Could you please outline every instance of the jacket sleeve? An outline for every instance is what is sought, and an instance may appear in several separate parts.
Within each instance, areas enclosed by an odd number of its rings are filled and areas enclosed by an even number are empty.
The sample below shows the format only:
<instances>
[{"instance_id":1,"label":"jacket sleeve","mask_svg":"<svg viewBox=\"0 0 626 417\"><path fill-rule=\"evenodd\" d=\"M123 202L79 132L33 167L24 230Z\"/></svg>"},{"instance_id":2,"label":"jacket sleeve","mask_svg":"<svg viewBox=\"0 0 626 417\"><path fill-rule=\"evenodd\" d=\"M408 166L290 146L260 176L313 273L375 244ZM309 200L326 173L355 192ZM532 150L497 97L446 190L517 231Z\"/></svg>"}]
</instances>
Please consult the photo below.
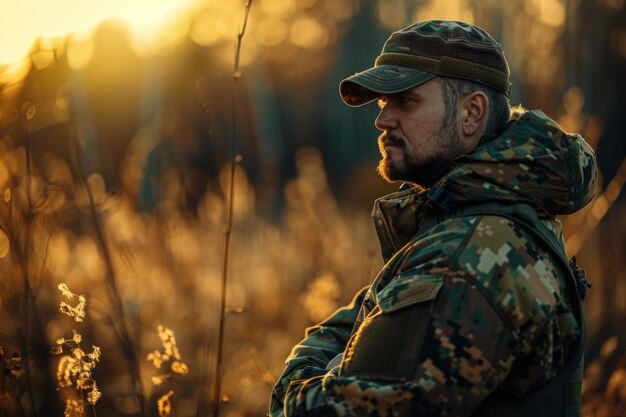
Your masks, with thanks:
<instances>
[{"instance_id":1,"label":"jacket sleeve","mask_svg":"<svg viewBox=\"0 0 626 417\"><path fill-rule=\"evenodd\" d=\"M286 367L272 391L270 403L270 414L275 417L283 415L283 405L285 395L291 382L308 378L326 373L325 368L329 362L339 354L343 353L349 339L361 305L369 287L365 287L357 293L351 304L336 311L328 318L318 325L307 329L303 340L295 346L286 361Z\"/></svg>"},{"instance_id":2,"label":"jacket sleeve","mask_svg":"<svg viewBox=\"0 0 626 417\"><path fill-rule=\"evenodd\" d=\"M469 239L470 250L452 262L449 253L438 253L429 242L422 242L424 251L416 247L414 256L409 256L400 269L380 291L375 291L376 307L370 312L349 342L341 366L323 375L291 381L284 402L285 415L289 417L320 416L469 416L484 399L507 378L517 360L522 359L531 351L538 335L546 326L555 302L551 293L540 304L530 284L537 273L531 266L534 262L524 247L508 251L508 256L516 256L507 263L504 250L498 251L499 241L487 238L486 243ZM511 264L521 261L527 268L512 268ZM473 267L463 268L461 261L473 263Z\"/></svg>"}]
</instances>

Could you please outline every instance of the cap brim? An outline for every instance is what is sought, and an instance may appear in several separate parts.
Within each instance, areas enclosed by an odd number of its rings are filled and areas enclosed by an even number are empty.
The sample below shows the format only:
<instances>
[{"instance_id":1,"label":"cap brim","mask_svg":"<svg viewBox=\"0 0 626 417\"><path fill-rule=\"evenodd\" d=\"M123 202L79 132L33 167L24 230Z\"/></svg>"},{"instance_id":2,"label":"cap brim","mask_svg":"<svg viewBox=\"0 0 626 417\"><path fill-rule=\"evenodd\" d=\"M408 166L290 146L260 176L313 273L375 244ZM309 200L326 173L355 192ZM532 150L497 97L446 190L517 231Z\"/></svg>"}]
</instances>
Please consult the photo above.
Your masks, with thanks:
<instances>
[{"instance_id":1,"label":"cap brim","mask_svg":"<svg viewBox=\"0 0 626 417\"><path fill-rule=\"evenodd\" d=\"M362 72L356 74L341 81L340 86L340 94L343 101L348 105L354 107L366 104L376 99L382 94L389 94L398 93L407 90L423 83L435 77L435 74L411 68L391 65L378 65Z\"/></svg>"}]
</instances>

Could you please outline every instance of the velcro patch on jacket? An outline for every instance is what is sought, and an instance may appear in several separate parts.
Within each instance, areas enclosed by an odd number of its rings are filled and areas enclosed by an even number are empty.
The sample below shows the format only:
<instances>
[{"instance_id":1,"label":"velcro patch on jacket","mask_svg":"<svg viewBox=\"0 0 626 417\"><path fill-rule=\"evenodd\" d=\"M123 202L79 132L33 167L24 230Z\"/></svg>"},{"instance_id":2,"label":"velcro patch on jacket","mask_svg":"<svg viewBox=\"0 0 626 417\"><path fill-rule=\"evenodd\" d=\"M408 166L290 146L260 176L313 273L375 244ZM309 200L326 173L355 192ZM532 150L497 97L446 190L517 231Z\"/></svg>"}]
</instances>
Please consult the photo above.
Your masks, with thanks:
<instances>
[{"instance_id":1,"label":"velcro patch on jacket","mask_svg":"<svg viewBox=\"0 0 626 417\"><path fill-rule=\"evenodd\" d=\"M398 277L388 284L378 295L378 304L383 314L393 312L411 305L428 301L435 299L443 285L443 277L439 276L425 275L408 275Z\"/></svg>"},{"instance_id":2,"label":"velcro patch on jacket","mask_svg":"<svg viewBox=\"0 0 626 417\"><path fill-rule=\"evenodd\" d=\"M438 276L411 274L413 275L401 275L393 280L377 294L378 304L368 315L350 340L345 352L340 375L356 375L366 378L395 381L402 380L409 380L415 376L416 363L430 320L432 305L444 282L444 277Z\"/></svg>"}]
</instances>

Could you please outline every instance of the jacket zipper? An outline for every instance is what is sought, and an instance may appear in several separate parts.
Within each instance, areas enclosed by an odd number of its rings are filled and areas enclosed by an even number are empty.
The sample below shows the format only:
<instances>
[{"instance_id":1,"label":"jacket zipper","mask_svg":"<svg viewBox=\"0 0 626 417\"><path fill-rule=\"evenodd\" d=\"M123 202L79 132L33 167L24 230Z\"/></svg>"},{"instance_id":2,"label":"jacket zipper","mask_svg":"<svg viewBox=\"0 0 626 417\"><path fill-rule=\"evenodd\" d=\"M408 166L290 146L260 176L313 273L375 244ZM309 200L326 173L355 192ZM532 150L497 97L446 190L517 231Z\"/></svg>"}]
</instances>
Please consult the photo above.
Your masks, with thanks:
<instances>
[{"instance_id":1,"label":"jacket zipper","mask_svg":"<svg viewBox=\"0 0 626 417\"><path fill-rule=\"evenodd\" d=\"M396 252L398 248L392 236L391 231L386 218L381 208L381 206L379 202L378 208L378 212L379 212L388 238L392 246L394 252Z\"/></svg>"}]
</instances>

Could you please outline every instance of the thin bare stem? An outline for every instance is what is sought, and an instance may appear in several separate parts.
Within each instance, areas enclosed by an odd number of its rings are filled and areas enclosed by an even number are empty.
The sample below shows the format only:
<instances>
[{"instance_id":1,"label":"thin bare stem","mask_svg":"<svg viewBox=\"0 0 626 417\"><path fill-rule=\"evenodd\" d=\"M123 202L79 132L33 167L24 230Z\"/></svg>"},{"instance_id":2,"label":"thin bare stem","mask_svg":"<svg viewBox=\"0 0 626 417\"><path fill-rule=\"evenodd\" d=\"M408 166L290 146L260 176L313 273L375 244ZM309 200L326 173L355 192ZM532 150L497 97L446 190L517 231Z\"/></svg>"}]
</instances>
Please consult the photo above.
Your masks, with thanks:
<instances>
[{"instance_id":1,"label":"thin bare stem","mask_svg":"<svg viewBox=\"0 0 626 417\"><path fill-rule=\"evenodd\" d=\"M14 392L16 400L16 403L23 417L26 417L26 413L24 409L20 400L19 388L18 390L17 387L14 387Z\"/></svg>"},{"instance_id":2,"label":"thin bare stem","mask_svg":"<svg viewBox=\"0 0 626 417\"><path fill-rule=\"evenodd\" d=\"M252 0L247 0L245 7L245 12L243 25L237 35L237 40L235 52L234 71L233 76L236 82L241 75L240 70L240 54L242 42L247 27L247 23Z\"/></svg>"},{"instance_id":3,"label":"thin bare stem","mask_svg":"<svg viewBox=\"0 0 626 417\"><path fill-rule=\"evenodd\" d=\"M112 327L116 330L121 347L125 355L134 385L136 396L139 404L141 416L146 416L145 397L137 358L133 346L132 340L128 329L121 296L118 288L117 281L111 255L107 244L106 239L90 186L83 176L78 161L79 143L74 133L71 138L74 142L74 146L72 146L72 163L79 181L86 191L88 196L91 218L96 235L106 267L106 275L111 293L111 300L113 304L116 319L118 326L112 323Z\"/></svg>"},{"instance_id":4,"label":"thin bare stem","mask_svg":"<svg viewBox=\"0 0 626 417\"><path fill-rule=\"evenodd\" d=\"M37 413L30 373L29 355L28 351L29 343L31 291L29 264L31 235L32 217L32 206L31 195L32 185L31 181L32 177L31 166L30 137L25 116L23 121L26 143L26 195L27 203L26 214L24 218L24 243L22 265L24 288L23 332L25 333L22 339L22 357L27 389L28 398L31 411L31 415L37 417Z\"/></svg>"},{"instance_id":5,"label":"thin bare stem","mask_svg":"<svg viewBox=\"0 0 626 417\"><path fill-rule=\"evenodd\" d=\"M211 362L211 358L210 354L212 345L214 340L214 334L211 330L205 337L201 347L200 368L200 376L198 400L196 416L200 417L208 415L210 408L209 390L210 382L210 374L207 368L207 364Z\"/></svg>"},{"instance_id":6,"label":"thin bare stem","mask_svg":"<svg viewBox=\"0 0 626 417\"><path fill-rule=\"evenodd\" d=\"M234 186L236 169L236 165L241 162L242 158L237 152L237 120L238 98L238 82L241 76L240 63L240 57L242 41L246 30L248 18L252 0L247 0L245 7L244 21L242 26L237 35L237 39L235 51L233 78L234 88L232 103L231 122L230 155L231 159L230 180L228 196L228 204L226 225L224 227L224 234L225 238L222 271L219 327L218 332L213 401L213 416L218 417L220 409L222 396L221 391L223 346L226 309L226 295L228 272L230 249L231 233L233 221L234 193Z\"/></svg>"}]
</instances>

